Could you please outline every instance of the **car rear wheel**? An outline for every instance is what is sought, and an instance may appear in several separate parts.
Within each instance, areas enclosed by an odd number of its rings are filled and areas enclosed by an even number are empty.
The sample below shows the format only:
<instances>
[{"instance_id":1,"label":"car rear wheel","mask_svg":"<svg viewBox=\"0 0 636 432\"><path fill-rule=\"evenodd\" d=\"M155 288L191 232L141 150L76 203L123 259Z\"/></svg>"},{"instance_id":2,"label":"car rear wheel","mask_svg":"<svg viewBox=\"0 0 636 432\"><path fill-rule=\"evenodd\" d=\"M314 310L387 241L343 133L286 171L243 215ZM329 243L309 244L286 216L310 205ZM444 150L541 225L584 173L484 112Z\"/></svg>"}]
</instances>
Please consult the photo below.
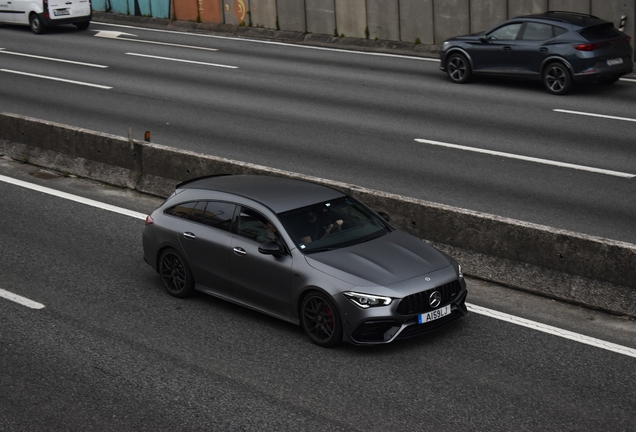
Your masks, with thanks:
<instances>
[{"instance_id":1,"label":"car rear wheel","mask_svg":"<svg viewBox=\"0 0 636 432\"><path fill-rule=\"evenodd\" d=\"M337 345L342 339L342 324L337 310L332 300L327 296L318 292L312 292L303 299L301 307L301 324L305 333L308 335L312 342L322 347L331 347Z\"/></svg>"},{"instance_id":2,"label":"car rear wheel","mask_svg":"<svg viewBox=\"0 0 636 432\"><path fill-rule=\"evenodd\" d=\"M90 25L90 21L87 21L83 22L75 23L75 26L80 30L84 30L88 29L89 25Z\"/></svg>"},{"instance_id":3,"label":"car rear wheel","mask_svg":"<svg viewBox=\"0 0 636 432\"><path fill-rule=\"evenodd\" d=\"M181 298L188 296L194 291L194 281L190 270L186 262L180 254L175 249L166 249L161 254L159 260L159 273L165 288L173 296Z\"/></svg>"},{"instance_id":4,"label":"car rear wheel","mask_svg":"<svg viewBox=\"0 0 636 432\"><path fill-rule=\"evenodd\" d=\"M44 33L45 29L46 29L40 18L37 14L34 13L33 12L29 18L30 27L33 33L37 34L41 34Z\"/></svg>"},{"instance_id":5,"label":"car rear wheel","mask_svg":"<svg viewBox=\"0 0 636 432\"><path fill-rule=\"evenodd\" d=\"M451 80L456 83L465 83L470 79L471 75L471 70L470 65L466 57L461 54L457 53L455 54L451 54L447 60L446 69L448 75Z\"/></svg>"},{"instance_id":6,"label":"car rear wheel","mask_svg":"<svg viewBox=\"0 0 636 432\"><path fill-rule=\"evenodd\" d=\"M543 75L543 83L548 92L557 95L562 95L567 93L572 88L572 79L568 68L563 63L555 62L548 65L545 69Z\"/></svg>"}]
</instances>

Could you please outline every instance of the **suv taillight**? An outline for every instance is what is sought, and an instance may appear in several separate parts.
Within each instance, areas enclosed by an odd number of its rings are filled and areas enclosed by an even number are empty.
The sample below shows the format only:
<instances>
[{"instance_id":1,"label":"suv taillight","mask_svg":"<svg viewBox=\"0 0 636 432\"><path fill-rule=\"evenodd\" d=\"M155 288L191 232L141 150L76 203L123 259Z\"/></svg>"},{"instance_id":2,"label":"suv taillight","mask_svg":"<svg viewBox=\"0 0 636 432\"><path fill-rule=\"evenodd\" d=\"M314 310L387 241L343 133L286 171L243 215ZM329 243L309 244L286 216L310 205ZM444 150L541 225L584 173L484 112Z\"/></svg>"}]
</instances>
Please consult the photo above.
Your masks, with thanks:
<instances>
[{"instance_id":1,"label":"suv taillight","mask_svg":"<svg viewBox=\"0 0 636 432\"><path fill-rule=\"evenodd\" d=\"M585 51L592 51L596 49L602 45L600 44L589 43L587 44L580 44L574 45L574 47L576 50Z\"/></svg>"},{"instance_id":2,"label":"suv taillight","mask_svg":"<svg viewBox=\"0 0 636 432\"><path fill-rule=\"evenodd\" d=\"M152 215L147 215L146 219L145 220L145 225L149 225L154 224L154 221L152 217L150 216Z\"/></svg>"}]
</instances>

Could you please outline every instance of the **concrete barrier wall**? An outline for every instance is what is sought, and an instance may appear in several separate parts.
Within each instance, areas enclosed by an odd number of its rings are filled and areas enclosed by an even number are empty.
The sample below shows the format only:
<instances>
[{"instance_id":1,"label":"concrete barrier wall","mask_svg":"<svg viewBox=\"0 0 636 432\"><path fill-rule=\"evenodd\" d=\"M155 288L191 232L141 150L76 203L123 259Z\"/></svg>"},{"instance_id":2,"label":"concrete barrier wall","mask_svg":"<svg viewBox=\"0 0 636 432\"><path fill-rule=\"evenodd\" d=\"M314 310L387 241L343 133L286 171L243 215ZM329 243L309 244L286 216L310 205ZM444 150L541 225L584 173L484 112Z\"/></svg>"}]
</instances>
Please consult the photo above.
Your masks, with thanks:
<instances>
[{"instance_id":1,"label":"concrete barrier wall","mask_svg":"<svg viewBox=\"0 0 636 432\"><path fill-rule=\"evenodd\" d=\"M336 187L358 198L373 208L391 214L392 224L430 242L458 259L465 269L466 274L512 287L616 313L636 316L636 245L629 244L570 232L367 189L350 184L338 183L256 165L209 156L149 143L133 141L120 137L0 112L0 152L18 160L164 197L171 193L177 183L198 176L222 173L239 174L265 174L307 179Z\"/></svg>"},{"instance_id":2,"label":"concrete barrier wall","mask_svg":"<svg viewBox=\"0 0 636 432\"><path fill-rule=\"evenodd\" d=\"M400 40L406 42L415 43L417 40L419 43L432 45L435 41L434 37L433 0L400 0L399 4L400 20Z\"/></svg>"},{"instance_id":3,"label":"concrete barrier wall","mask_svg":"<svg viewBox=\"0 0 636 432\"><path fill-rule=\"evenodd\" d=\"M435 47L441 45L447 38L462 34L487 30L505 19L527 14L556 10L589 13L611 21L618 27L622 15L627 17L625 33L636 40L636 0L94 0L93 5L94 10L130 15L140 15L161 18L171 17L178 20L220 24L254 26L278 30L327 35L344 36L348 38L365 38L413 43L417 42Z\"/></svg>"}]
</instances>

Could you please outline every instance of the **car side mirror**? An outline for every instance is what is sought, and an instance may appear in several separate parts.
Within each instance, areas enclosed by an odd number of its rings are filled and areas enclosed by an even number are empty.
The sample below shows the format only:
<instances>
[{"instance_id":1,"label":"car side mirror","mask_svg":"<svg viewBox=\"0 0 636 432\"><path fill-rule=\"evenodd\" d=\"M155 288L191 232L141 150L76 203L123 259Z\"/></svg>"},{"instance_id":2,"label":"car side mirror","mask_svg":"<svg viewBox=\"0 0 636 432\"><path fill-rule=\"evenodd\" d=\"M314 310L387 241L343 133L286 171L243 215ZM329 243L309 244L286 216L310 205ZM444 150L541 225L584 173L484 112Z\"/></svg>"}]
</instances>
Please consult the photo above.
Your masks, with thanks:
<instances>
[{"instance_id":1,"label":"car side mirror","mask_svg":"<svg viewBox=\"0 0 636 432\"><path fill-rule=\"evenodd\" d=\"M485 35L481 35L479 38L482 43L486 43L488 42L488 38L487 35L483 34Z\"/></svg>"},{"instance_id":2,"label":"car side mirror","mask_svg":"<svg viewBox=\"0 0 636 432\"><path fill-rule=\"evenodd\" d=\"M378 215L382 217L386 222L389 222L390 220L390 216L385 212L378 212Z\"/></svg>"},{"instance_id":3,"label":"car side mirror","mask_svg":"<svg viewBox=\"0 0 636 432\"><path fill-rule=\"evenodd\" d=\"M258 249L259 252L266 255L279 255L281 252L281 248L279 244L277 242L273 241L269 241L260 245Z\"/></svg>"}]
</instances>

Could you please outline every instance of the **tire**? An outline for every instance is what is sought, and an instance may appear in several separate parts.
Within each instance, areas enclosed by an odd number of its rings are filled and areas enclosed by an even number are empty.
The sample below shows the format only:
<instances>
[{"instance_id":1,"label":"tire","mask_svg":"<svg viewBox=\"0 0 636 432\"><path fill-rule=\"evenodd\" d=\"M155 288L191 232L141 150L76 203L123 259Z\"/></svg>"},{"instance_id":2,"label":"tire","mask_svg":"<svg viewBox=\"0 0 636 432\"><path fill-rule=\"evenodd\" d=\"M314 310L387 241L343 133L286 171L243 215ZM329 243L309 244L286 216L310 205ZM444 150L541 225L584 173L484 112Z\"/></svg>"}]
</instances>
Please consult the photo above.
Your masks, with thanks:
<instances>
[{"instance_id":1,"label":"tire","mask_svg":"<svg viewBox=\"0 0 636 432\"><path fill-rule=\"evenodd\" d=\"M567 93L571 90L572 84L572 77L567 67L563 63L557 62L548 64L543 73L542 81L547 91L552 94L557 95L562 95Z\"/></svg>"},{"instance_id":2,"label":"tire","mask_svg":"<svg viewBox=\"0 0 636 432\"><path fill-rule=\"evenodd\" d=\"M304 331L313 343L322 347L332 347L338 344L342 341L342 323L338 311L333 302L329 297L319 292L311 292L302 301L300 314L301 318L301 325Z\"/></svg>"},{"instance_id":3,"label":"tire","mask_svg":"<svg viewBox=\"0 0 636 432\"><path fill-rule=\"evenodd\" d=\"M456 54L451 54L446 62L446 69L448 77L455 83L466 83L470 78L472 74L471 68L467 58L463 54L455 53Z\"/></svg>"},{"instance_id":4,"label":"tire","mask_svg":"<svg viewBox=\"0 0 636 432\"><path fill-rule=\"evenodd\" d=\"M45 32L46 28L45 26L38 15L34 13L32 13L29 18L30 27L31 29L34 34L41 34Z\"/></svg>"},{"instance_id":5,"label":"tire","mask_svg":"<svg viewBox=\"0 0 636 432\"><path fill-rule=\"evenodd\" d=\"M166 289L172 296L180 298L186 297L194 292L194 279L185 259L175 249L166 249L161 253L158 264L159 274Z\"/></svg>"},{"instance_id":6,"label":"tire","mask_svg":"<svg viewBox=\"0 0 636 432\"><path fill-rule=\"evenodd\" d=\"M87 21L83 22L75 23L75 25L78 29L79 30L85 30L89 28L90 22L91 21Z\"/></svg>"}]
</instances>

